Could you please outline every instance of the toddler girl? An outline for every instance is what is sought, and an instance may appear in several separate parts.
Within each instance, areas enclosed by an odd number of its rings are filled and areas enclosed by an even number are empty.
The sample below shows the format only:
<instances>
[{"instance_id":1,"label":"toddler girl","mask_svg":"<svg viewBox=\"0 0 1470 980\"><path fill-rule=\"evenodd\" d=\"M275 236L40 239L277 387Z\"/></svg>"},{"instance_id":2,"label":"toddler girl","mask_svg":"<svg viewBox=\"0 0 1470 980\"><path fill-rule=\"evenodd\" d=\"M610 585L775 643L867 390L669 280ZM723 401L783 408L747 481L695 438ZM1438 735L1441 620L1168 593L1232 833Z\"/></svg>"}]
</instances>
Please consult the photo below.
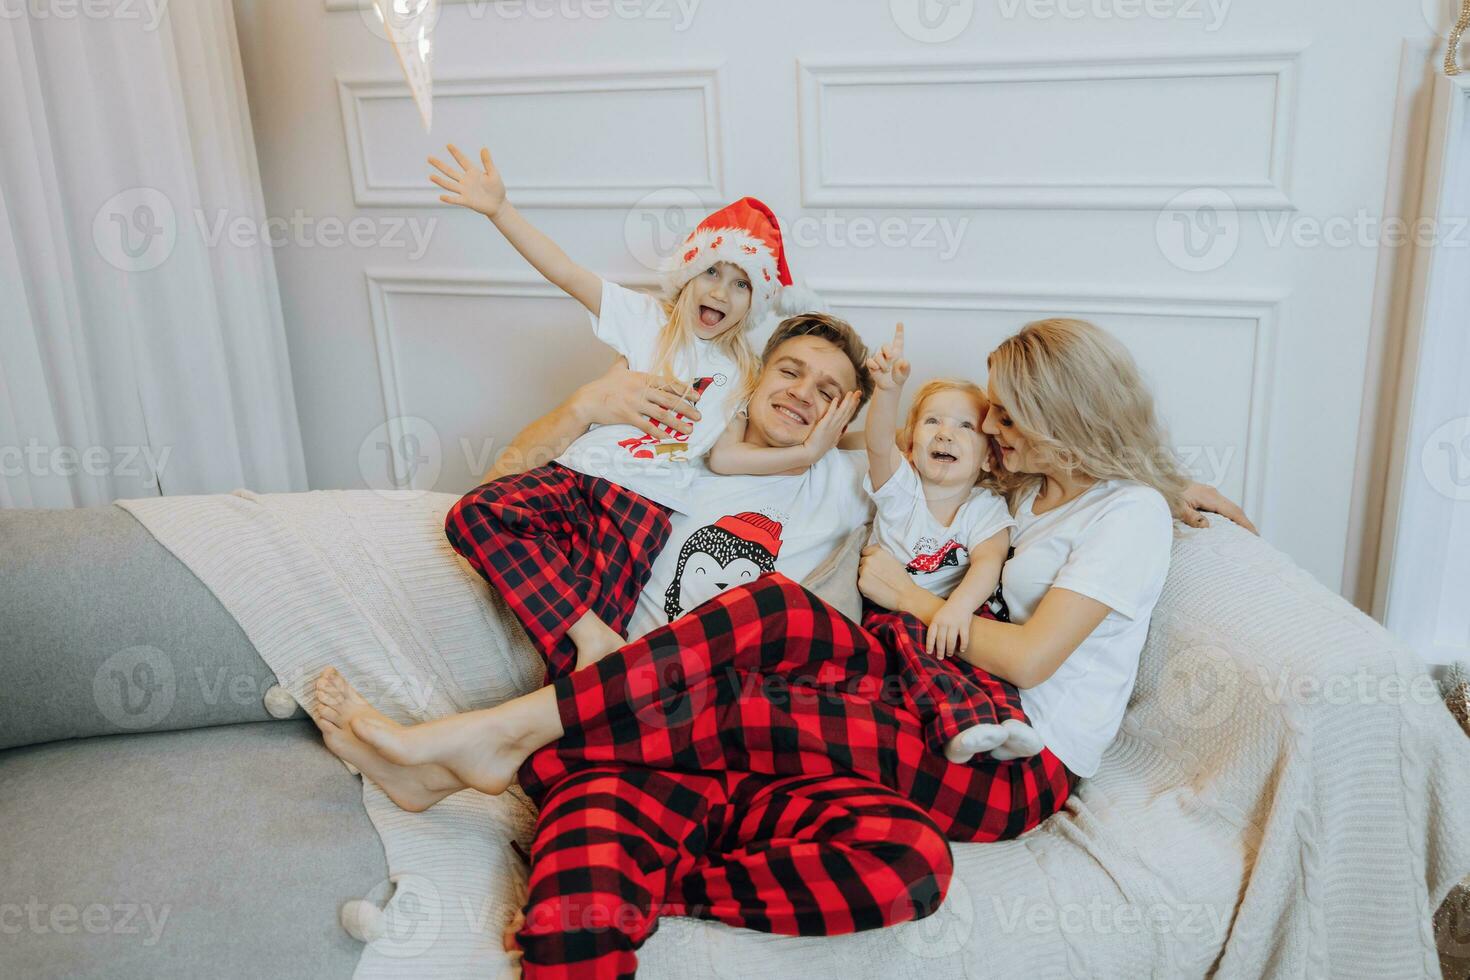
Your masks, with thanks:
<instances>
[{"instance_id":1,"label":"toddler girl","mask_svg":"<svg viewBox=\"0 0 1470 980\"><path fill-rule=\"evenodd\" d=\"M1017 688L962 660L973 615L1004 619L1003 602L998 613L990 607L1010 545L1010 530L1016 523L988 475L987 442L980 430L988 403L982 390L971 382L952 379L930 380L916 393L903 432L897 432L899 399L911 368L903 356L903 324L898 324L892 341L867 361L876 386L865 425L869 472L866 487L877 508L869 547L880 546L904 563L915 583L947 601L926 630L926 649L932 658L905 665L905 699L915 701L933 743L941 740L947 757L960 764L983 752L1001 760L1035 755L1044 745L1025 719Z\"/></svg>"}]
</instances>

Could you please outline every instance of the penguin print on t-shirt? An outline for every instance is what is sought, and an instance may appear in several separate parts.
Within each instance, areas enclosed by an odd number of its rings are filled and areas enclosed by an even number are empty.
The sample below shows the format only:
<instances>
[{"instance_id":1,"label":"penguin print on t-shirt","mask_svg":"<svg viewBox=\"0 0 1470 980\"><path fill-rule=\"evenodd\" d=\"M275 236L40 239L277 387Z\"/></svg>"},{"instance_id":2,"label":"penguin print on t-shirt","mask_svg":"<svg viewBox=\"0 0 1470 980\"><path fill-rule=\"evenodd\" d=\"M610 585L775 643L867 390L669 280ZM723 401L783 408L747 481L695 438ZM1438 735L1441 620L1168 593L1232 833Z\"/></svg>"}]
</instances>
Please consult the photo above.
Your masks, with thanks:
<instances>
[{"instance_id":1,"label":"penguin print on t-shirt","mask_svg":"<svg viewBox=\"0 0 1470 980\"><path fill-rule=\"evenodd\" d=\"M914 558L910 560L906 566L906 571L911 575L932 573L943 567L958 567L962 559L968 565L968 550L956 540L949 538L941 545L937 539L931 536L922 536L913 547Z\"/></svg>"},{"instance_id":2,"label":"penguin print on t-shirt","mask_svg":"<svg viewBox=\"0 0 1470 980\"><path fill-rule=\"evenodd\" d=\"M771 516L754 511L723 516L713 523L699 528L686 538L680 551L673 578L665 594L665 610L669 623L728 588L752 581L762 574L772 572L781 547L782 523Z\"/></svg>"}]
</instances>

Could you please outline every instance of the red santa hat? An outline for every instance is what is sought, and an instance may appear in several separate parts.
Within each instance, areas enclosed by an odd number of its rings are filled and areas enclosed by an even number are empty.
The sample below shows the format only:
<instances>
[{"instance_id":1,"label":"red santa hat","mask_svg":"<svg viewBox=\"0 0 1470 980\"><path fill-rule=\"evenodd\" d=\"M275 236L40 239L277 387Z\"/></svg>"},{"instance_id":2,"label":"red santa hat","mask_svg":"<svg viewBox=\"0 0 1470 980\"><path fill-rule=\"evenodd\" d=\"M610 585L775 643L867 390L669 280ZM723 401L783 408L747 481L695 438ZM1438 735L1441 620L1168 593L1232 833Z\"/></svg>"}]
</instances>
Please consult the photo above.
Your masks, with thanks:
<instances>
[{"instance_id":1,"label":"red santa hat","mask_svg":"<svg viewBox=\"0 0 1470 980\"><path fill-rule=\"evenodd\" d=\"M670 297L675 296L692 278L718 262L729 262L741 268L750 279L752 288L751 309L746 324L755 324L771 311L785 315L821 310L821 300L813 292L795 285L788 266L779 223L774 213L762 202L752 197L745 197L711 214L703 220L665 264L663 278Z\"/></svg>"}]
</instances>

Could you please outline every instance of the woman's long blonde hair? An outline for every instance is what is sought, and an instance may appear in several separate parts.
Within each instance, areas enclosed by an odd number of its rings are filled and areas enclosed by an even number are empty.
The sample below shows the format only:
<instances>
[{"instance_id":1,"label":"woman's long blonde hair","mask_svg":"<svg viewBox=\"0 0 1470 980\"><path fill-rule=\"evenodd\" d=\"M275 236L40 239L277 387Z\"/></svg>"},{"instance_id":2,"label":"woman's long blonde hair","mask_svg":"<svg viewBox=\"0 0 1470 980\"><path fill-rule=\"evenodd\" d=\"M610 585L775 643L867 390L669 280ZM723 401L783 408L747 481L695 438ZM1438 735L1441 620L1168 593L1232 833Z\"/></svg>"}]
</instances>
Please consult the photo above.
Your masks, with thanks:
<instances>
[{"instance_id":1,"label":"woman's long blonde hair","mask_svg":"<svg viewBox=\"0 0 1470 980\"><path fill-rule=\"evenodd\" d=\"M1153 397L1129 352L1115 337L1089 322L1076 319L1054 318L1030 322L988 355L989 385L1010 419L1053 466L1101 480L1114 479L1132 480L1160 491L1176 518L1183 514L1183 492L1188 485L1155 414ZM1021 475L1008 481L1013 502L1041 477Z\"/></svg>"},{"instance_id":2,"label":"woman's long blonde hair","mask_svg":"<svg viewBox=\"0 0 1470 980\"><path fill-rule=\"evenodd\" d=\"M657 339L653 373L657 375L682 376L685 372L678 370L681 359L693 364L694 341L698 338L692 326L698 312L694 308L694 293L687 282L673 298L661 301L667 319ZM759 372L760 362L748 339L749 315L749 310L744 318L721 333L713 343L738 365L742 377L733 380L737 392L752 386Z\"/></svg>"}]
</instances>

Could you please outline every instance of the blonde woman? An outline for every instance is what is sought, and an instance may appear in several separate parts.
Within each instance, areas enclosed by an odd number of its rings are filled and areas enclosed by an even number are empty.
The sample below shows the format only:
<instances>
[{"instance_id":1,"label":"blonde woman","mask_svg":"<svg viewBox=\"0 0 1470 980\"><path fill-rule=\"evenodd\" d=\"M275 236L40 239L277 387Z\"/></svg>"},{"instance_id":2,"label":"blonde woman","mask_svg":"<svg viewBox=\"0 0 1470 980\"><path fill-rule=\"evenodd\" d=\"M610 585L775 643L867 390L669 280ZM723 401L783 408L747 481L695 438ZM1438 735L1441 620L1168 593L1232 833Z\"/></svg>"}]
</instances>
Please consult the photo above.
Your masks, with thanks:
<instances>
[{"instance_id":1,"label":"blonde woman","mask_svg":"<svg viewBox=\"0 0 1470 980\"><path fill-rule=\"evenodd\" d=\"M982 428L992 441L1000 474L1008 483L1013 518L1012 553L1001 574L1001 591L1011 618L1009 623L974 617L961 658L1018 686L1026 716L1051 752L1076 776L1092 776L1119 727L1132 690L1151 615L1169 567L1174 518L1188 514L1188 482L1177 469L1155 415L1152 398L1127 350L1104 330L1081 320L1051 319L1029 323L989 355L989 405ZM943 600L927 593L880 551L866 552L859 585L869 598L928 623L944 608Z\"/></svg>"}]
</instances>

